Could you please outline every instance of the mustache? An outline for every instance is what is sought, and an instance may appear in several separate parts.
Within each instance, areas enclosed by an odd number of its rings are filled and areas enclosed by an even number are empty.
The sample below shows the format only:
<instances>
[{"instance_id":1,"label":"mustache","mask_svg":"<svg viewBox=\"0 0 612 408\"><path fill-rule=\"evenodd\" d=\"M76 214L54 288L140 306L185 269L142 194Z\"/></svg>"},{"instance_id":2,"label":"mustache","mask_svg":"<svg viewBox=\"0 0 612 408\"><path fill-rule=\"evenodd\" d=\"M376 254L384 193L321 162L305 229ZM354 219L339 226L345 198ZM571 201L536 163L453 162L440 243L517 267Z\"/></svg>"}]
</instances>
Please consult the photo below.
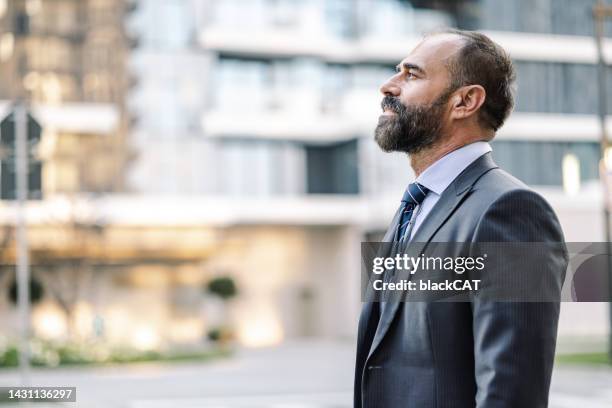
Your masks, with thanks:
<instances>
[{"instance_id":1,"label":"mustache","mask_svg":"<svg viewBox=\"0 0 612 408\"><path fill-rule=\"evenodd\" d=\"M381 104L381 108L383 111L387 109L392 111L396 113L399 113L404 110L404 106L401 103L398 98L391 96L387 95L382 99Z\"/></svg>"}]
</instances>

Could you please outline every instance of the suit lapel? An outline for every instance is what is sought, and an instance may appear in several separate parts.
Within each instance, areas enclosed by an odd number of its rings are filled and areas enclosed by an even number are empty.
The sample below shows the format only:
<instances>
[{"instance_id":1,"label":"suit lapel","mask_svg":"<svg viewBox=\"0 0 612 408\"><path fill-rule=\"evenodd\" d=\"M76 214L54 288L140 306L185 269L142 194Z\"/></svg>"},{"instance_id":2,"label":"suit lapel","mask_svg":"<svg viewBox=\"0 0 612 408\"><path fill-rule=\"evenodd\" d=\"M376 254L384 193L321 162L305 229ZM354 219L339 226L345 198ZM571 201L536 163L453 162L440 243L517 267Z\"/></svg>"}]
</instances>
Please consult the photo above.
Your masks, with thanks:
<instances>
[{"instance_id":1,"label":"suit lapel","mask_svg":"<svg viewBox=\"0 0 612 408\"><path fill-rule=\"evenodd\" d=\"M376 330L378 319L379 307L370 301L364 303L360 316L358 332L361 340L365 340L368 330L372 323L376 325L375 327L371 328L372 331ZM394 241L396 237L398 224L401 211L401 206L399 206L381 242L389 243ZM364 350L361 346L371 346L371 341L366 342L362 345L362 341L358 341L358 354L364 353L363 358L368 358L370 347ZM381 257L387 257L391 251L390 245L380 245L378 252L376 256ZM368 299L371 294L365 293L365 299ZM365 291L369 290L370 285L367 286ZM376 312L376 316L373 316L374 309Z\"/></svg>"},{"instance_id":2,"label":"suit lapel","mask_svg":"<svg viewBox=\"0 0 612 408\"><path fill-rule=\"evenodd\" d=\"M464 199L472 186L483 174L492 169L498 167L493 161L490 152L478 158L463 171L444 191L411 240L406 250L409 256L418 256L424 251L427 244L438 230L449 218ZM368 358L373 354L389 329L399 307L400 301L393 301L386 304L375 333L369 353ZM390 230L397 231L398 213L395 218ZM388 230L385 237L390 234Z\"/></svg>"},{"instance_id":3,"label":"suit lapel","mask_svg":"<svg viewBox=\"0 0 612 408\"><path fill-rule=\"evenodd\" d=\"M402 206L400 205L396 211L396 212L390 224L390 226L382 240L382 242L392 242L396 240L395 238L396 238L398 227L399 220L401 213Z\"/></svg>"}]
</instances>

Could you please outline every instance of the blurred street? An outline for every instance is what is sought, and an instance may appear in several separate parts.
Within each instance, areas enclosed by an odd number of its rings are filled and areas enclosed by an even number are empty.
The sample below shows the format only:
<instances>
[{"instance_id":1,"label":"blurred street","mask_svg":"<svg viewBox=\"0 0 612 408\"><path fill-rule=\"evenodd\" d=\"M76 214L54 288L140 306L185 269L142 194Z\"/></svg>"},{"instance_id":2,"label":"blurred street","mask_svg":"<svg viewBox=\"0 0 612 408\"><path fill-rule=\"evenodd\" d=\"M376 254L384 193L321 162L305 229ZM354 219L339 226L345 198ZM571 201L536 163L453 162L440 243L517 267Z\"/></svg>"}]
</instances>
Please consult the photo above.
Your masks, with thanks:
<instances>
[{"instance_id":1,"label":"blurred street","mask_svg":"<svg viewBox=\"0 0 612 408\"><path fill-rule=\"evenodd\" d=\"M300 342L287 344L273 348L242 350L233 358L207 363L191 363L161 364L149 363L112 366L92 369L79 367L55 369L37 369L33 371L32 385L65 386L77 386L77 406L87 408L110 407L137 408L204 407L229 408L264 408L350 407L353 373L353 346L351 342ZM551 408L602 408L612 406L612 368L562 366L557 368L554 375L551 396ZM0 386L18 385L18 372L14 370L3 370L0 374ZM43 408L43 404L38 403L36 407Z\"/></svg>"}]
</instances>

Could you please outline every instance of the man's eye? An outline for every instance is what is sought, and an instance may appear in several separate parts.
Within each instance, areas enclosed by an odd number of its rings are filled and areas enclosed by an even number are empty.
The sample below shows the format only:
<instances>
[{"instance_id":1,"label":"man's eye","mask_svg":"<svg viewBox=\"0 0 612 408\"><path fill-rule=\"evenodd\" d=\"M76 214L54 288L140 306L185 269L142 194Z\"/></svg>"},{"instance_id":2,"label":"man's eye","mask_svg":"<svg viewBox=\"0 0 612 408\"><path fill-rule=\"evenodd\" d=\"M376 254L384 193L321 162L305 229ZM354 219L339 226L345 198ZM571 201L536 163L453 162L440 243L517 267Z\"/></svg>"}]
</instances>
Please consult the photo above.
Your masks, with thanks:
<instances>
[{"instance_id":1,"label":"man's eye","mask_svg":"<svg viewBox=\"0 0 612 408\"><path fill-rule=\"evenodd\" d=\"M416 75L415 75L412 73L408 72L407 74L406 72L406 79L415 79L417 78Z\"/></svg>"}]
</instances>

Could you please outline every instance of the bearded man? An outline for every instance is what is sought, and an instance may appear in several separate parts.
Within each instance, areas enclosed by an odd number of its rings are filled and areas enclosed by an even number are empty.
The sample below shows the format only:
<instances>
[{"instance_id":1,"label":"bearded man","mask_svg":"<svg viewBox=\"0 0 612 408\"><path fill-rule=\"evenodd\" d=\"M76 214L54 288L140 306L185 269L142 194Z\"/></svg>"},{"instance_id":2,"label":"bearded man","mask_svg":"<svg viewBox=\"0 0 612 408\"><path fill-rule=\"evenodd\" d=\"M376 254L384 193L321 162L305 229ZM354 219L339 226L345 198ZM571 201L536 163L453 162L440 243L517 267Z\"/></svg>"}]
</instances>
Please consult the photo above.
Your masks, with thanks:
<instances>
[{"instance_id":1,"label":"bearded man","mask_svg":"<svg viewBox=\"0 0 612 408\"><path fill-rule=\"evenodd\" d=\"M457 30L447 30L427 35L397 67L397 72L382 85L382 114L375 132L375 140L384 152L406 152L417 179L407 188L383 241L404 243L408 246L427 242L457 243L502 242L564 243L560 250L541 253L537 258L546 270L547 289L553 296L546 301L499 301L474 297L462 302L410 302L364 301L359 324L354 390L354 408L432 408L436 407L535 408L547 406L556 342L560 295L568 259L560 224L552 208L542 197L496 165L492 158L490 142L512 111L515 72L510 58L500 46L481 33ZM514 261L501 252L502 263Z\"/></svg>"}]
</instances>

